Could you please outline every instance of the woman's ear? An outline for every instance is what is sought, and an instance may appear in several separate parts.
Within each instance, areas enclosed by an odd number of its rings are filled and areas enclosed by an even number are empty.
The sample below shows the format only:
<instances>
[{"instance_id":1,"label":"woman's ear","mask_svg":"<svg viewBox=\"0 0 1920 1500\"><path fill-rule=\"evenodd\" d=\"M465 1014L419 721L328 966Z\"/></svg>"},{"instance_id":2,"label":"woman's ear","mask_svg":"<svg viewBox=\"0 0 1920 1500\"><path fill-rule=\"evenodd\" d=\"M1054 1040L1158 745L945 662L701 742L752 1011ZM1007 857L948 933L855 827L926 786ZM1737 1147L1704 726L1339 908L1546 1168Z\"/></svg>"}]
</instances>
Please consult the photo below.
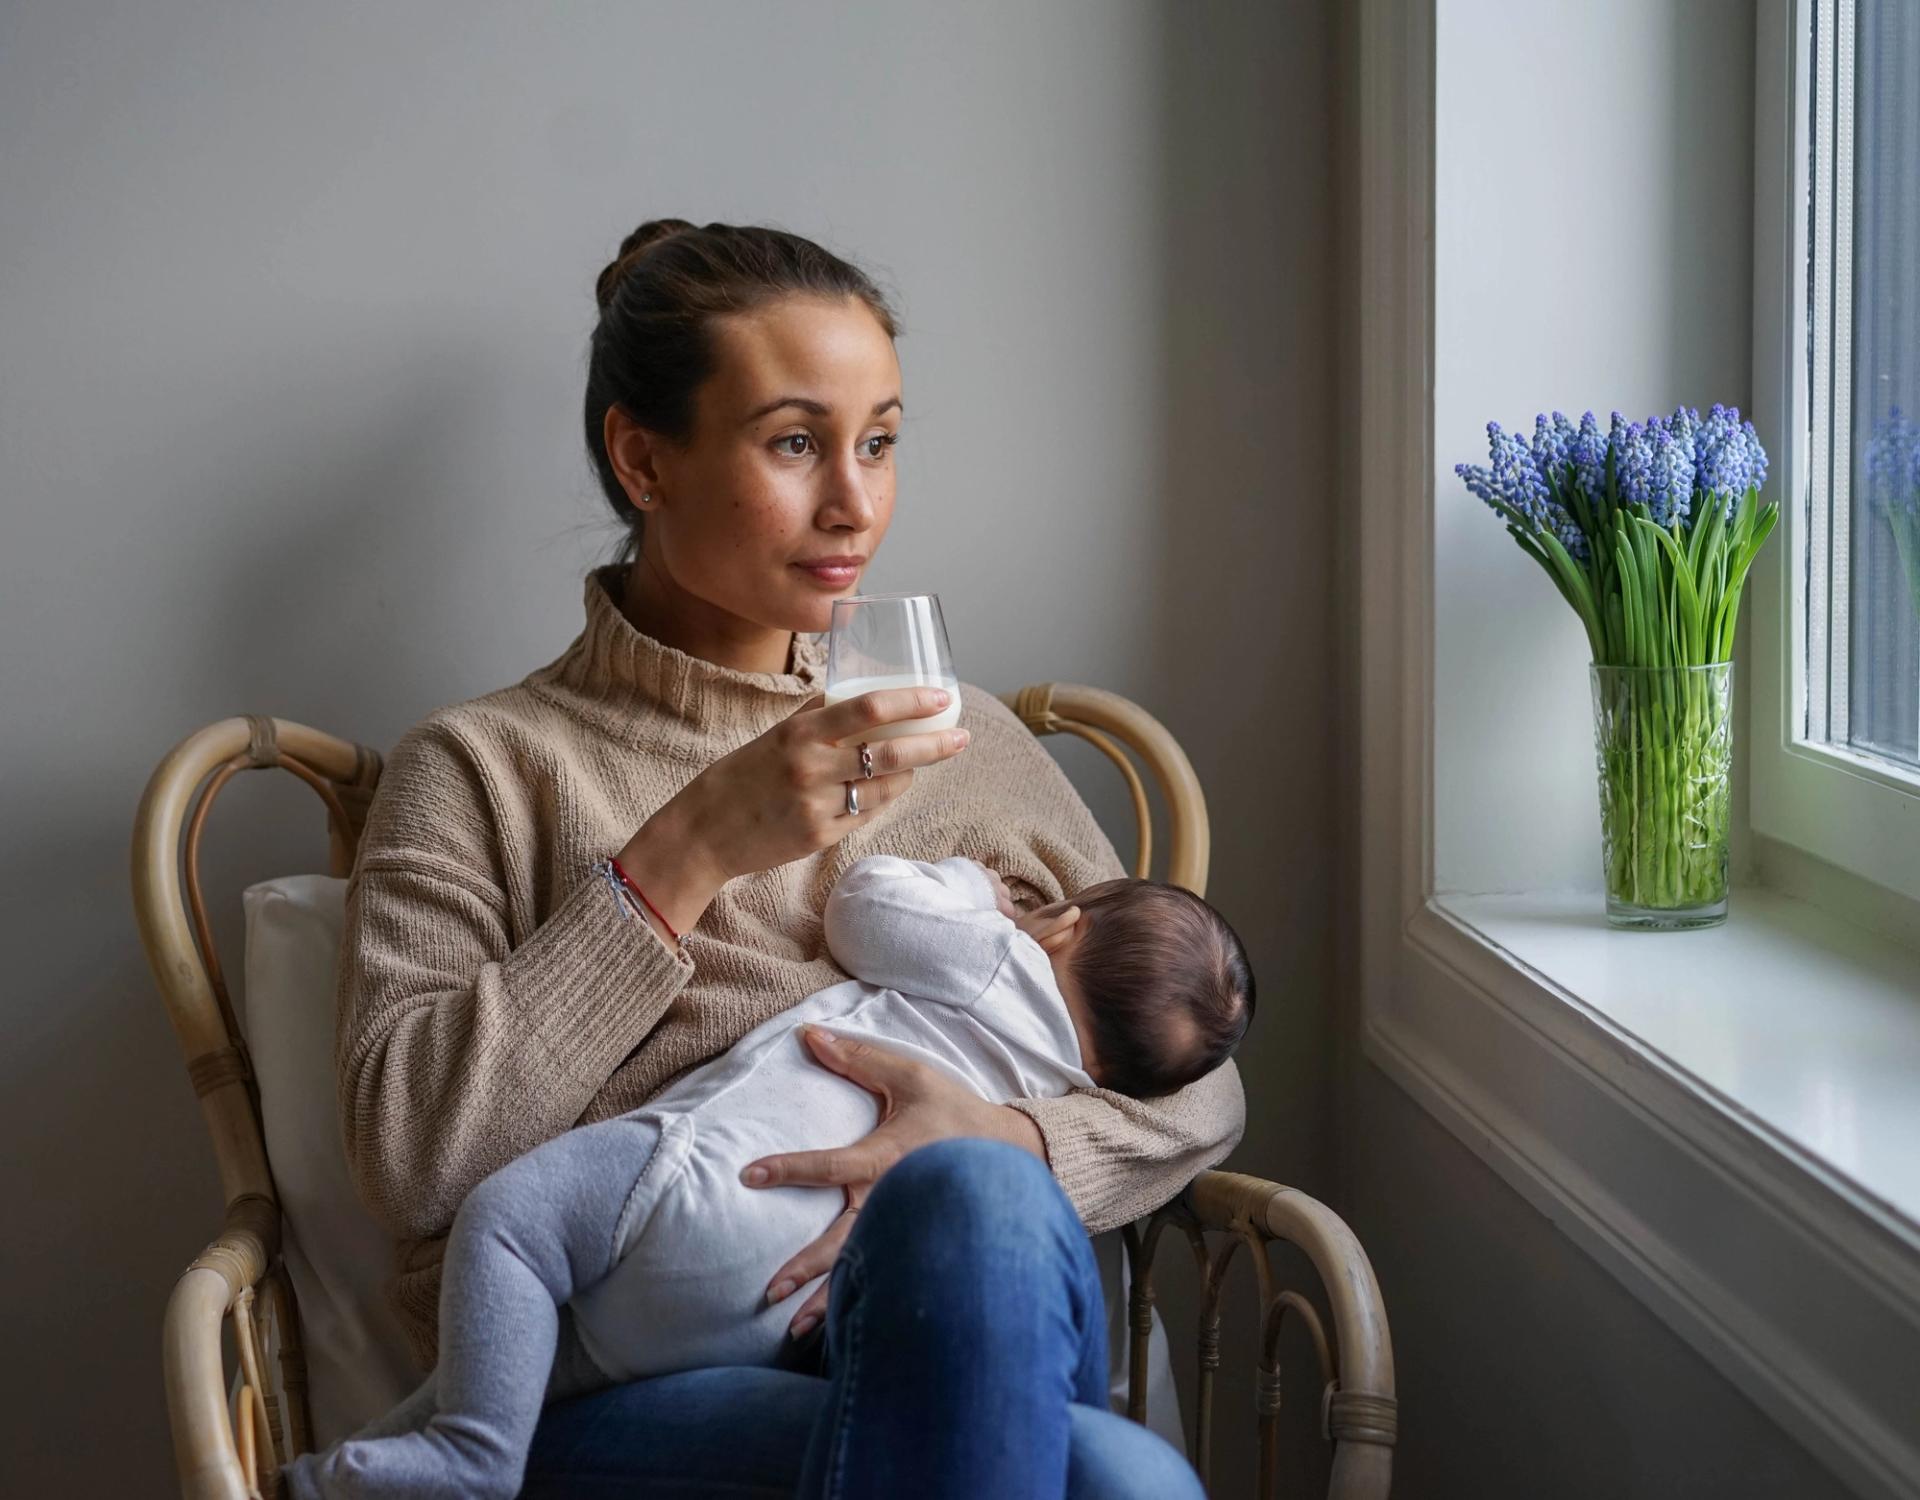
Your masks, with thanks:
<instances>
[{"instance_id":1,"label":"woman's ear","mask_svg":"<svg viewBox=\"0 0 1920 1500\"><path fill-rule=\"evenodd\" d=\"M610 463L630 501L640 508L642 495L652 497L660 488L658 456L654 436L641 427L616 405L611 405L604 416L603 435Z\"/></svg>"}]
</instances>

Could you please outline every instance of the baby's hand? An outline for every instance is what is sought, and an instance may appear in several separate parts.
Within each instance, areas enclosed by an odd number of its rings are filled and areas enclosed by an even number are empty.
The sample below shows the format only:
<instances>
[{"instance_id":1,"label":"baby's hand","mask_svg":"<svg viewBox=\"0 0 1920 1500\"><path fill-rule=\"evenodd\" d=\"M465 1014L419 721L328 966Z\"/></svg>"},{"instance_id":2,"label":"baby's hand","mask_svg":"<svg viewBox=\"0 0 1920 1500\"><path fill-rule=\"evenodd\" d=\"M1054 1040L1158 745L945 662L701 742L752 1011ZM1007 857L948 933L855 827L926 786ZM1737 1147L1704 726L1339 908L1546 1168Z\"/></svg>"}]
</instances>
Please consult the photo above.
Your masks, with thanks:
<instances>
[{"instance_id":1,"label":"baby's hand","mask_svg":"<svg viewBox=\"0 0 1920 1500\"><path fill-rule=\"evenodd\" d=\"M1014 921L1017 927L1031 936L1049 953L1056 951L1068 938L1080 915L1079 908L1071 903L1052 903L1030 912L1021 911L1013 902L1010 891L1000 876L983 862L977 861L986 873L994 889L996 905L1001 914Z\"/></svg>"},{"instance_id":2,"label":"baby's hand","mask_svg":"<svg viewBox=\"0 0 1920 1500\"><path fill-rule=\"evenodd\" d=\"M1017 928L1031 936L1050 954L1065 945L1080 917L1080 907L1070 903L1053 903L1029 913L1017 913L1014 917Z\"/></svg>"},{"instance_id":3,"label":"baby's hand","mask_svg":"<svg viewBox=\"0 0 1920 1500\"><path fill-rule=\"evenodd\" d=\"M1001 914L1011 919L1018 921L1020 914L1011 897L1010 891L998 873L986 866L981 862L977 861L985 871L994 890L996 905Z\"/></svg>"}]
</instances>

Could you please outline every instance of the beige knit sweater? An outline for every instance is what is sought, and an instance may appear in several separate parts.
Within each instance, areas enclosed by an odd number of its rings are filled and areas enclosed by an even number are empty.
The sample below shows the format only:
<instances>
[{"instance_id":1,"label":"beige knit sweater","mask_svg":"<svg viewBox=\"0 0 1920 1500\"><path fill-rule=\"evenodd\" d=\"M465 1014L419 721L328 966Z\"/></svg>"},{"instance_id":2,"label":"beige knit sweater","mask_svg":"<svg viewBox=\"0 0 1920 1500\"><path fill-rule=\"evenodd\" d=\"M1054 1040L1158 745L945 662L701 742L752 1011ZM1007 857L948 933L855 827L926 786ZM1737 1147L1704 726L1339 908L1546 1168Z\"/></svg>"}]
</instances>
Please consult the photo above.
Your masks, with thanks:
<instances>
[{"instance_id":1,"label":"beige knit sweater","mask_svg":"<svg viewBox=\"0 0 1920 1500\"><path fill-rule=\"evenodd\" d=\"M434 711L405 734L386 761L348 888L340 970L336 1059L345 1144L361 1197L400 1240L392 1298L423 1370L433 1365L443 1237L466 1193L489 1173L560 1132L637 1108L681 1072L722 1052L758 1023L845 977L824 949L821 914L834 880L857 858L880 851L929 860L964 853L997 869L1024 907L1127 872L1070 782L1031 732L989 691L962 682L962 721L973 737L958 757L918 771L909 790L826 851L727 883L688 935L683 962L645 921L624 919L589 862L614 850L706 765L781 721L824 686L824 640L797 634L788 674L746 673L695 658L637 631L617 608L624 568L608 564L585 577L585 628L560 657L512 686ZM1145 1103L1100 1090L1016 1103L1040 1128L1054 1173L1091 1231L1106 1230L1152 1209L1233 1147L1244 1124L1240 1081L1231 1063L1175 1095Z\"/></svg>"}]
</instances>

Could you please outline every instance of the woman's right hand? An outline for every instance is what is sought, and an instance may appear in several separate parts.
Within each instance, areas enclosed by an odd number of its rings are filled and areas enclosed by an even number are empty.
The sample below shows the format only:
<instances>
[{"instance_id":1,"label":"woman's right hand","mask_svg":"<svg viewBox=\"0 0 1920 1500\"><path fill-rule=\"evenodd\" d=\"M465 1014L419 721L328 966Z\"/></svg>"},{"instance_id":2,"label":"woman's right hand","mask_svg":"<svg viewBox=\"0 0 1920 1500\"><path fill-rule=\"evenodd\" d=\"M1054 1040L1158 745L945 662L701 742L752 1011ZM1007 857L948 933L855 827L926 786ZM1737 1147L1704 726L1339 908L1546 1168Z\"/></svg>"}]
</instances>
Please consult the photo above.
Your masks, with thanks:
<instances>
[{"instance_id":1,"label":"woman's right hand","mask_svg":"<svg viewBox=\"0 0 1920 1500\"><path fill-rule=\"evenodd\" d=\"M948 691L927 686L880 689L826 707L824 694L816 694L785 720L706 767L657 815L671 820L683 857L698 849L715 883L785 864L834 844L868 820L868 815L906 793L916 768L946 760L966 746L967 732L959 727L869 742L875 775L863 777L858 746L875 727L930 716L948 705ZM845 782L857 781L861 813L856 817L845 810Z\"/></svg>"}]
</instances>

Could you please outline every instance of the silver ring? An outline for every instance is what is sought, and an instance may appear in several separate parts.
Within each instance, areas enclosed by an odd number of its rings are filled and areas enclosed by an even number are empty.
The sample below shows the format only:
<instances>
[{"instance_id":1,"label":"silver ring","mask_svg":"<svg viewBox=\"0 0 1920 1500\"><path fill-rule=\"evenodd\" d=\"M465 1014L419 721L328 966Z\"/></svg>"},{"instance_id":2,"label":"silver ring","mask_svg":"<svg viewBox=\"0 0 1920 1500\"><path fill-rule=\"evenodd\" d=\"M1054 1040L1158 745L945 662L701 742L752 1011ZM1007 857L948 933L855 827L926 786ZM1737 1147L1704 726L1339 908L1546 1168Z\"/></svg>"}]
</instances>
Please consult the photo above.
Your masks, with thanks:
<instances>
[{"instance_id":1,"label":"silver ring","mask_svg":"<svg viewBox=\"0 0 1920 1500\"><path fill-rule=\"evenodd\" d=\"M860 761L863 774L866 779L872 779L874 772L873 757L867 744L863 741L859 746Z\"/></svg>"},{"instance_id":2,"label":"silver ring","mask_svg":"<svg viewBox=\"0 0 1920 1500\"><path fill-rule=\"evenodd\" d=\"M846 789L846 810L848 814L857 816L860 812L857 787L854 781L850 780L845 783Z\"/></svg>"}]
</instances>

